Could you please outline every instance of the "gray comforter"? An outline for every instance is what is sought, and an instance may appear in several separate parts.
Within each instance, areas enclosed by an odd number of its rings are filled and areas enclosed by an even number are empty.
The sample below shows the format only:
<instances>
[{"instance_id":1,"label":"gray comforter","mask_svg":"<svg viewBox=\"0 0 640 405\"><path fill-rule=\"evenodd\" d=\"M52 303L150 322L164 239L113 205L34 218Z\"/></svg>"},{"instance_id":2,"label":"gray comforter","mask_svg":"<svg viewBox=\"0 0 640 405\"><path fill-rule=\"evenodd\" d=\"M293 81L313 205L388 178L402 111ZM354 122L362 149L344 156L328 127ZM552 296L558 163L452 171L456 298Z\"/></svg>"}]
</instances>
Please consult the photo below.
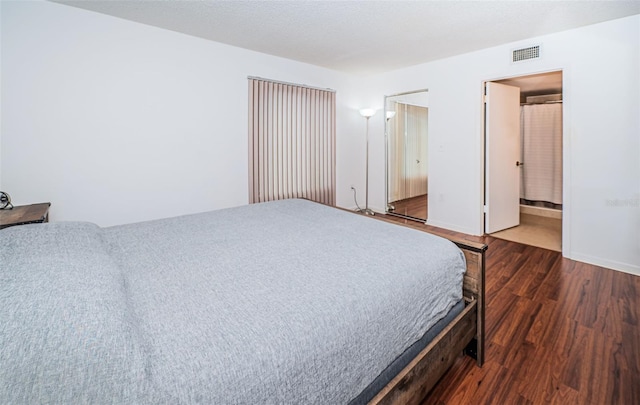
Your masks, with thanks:
<instances>
[{"instance_id":1,"label":"gray comforter","mask_svg":"<svg viewBox=\"0 0 640 405\"><path fill-rule=\"evenodd\" d=\"M343 404L357 396L382 370L428 330L460 299L464 260L460 251L448 240L302 200L286 200L103 229L90 223L55 223L7 228L0 232L0 403L231 404Z\"/></svg>"}]
</instances>

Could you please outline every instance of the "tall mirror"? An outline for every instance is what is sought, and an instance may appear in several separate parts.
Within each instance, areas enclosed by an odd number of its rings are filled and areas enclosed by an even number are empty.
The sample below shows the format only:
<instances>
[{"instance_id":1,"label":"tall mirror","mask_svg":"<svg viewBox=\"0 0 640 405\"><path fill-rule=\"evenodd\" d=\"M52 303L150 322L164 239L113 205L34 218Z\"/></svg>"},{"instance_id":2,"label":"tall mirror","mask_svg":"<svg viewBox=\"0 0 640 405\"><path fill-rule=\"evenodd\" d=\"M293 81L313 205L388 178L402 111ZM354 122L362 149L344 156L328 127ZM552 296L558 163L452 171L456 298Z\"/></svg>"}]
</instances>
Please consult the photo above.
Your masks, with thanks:
<instances>
[{"instance_id":1,"label":"tall mirror","mask_svg":"<svg viewBox=\"0 0 640 405\"><path fill-rule=\"evenodd\" d=\"M390 214L424 222L428 217L428 206L427 202L428 190L428 90L419 90L385 97L385 108L386 126L385 131L387 142L386 196L387 201L386 212Z\"/></svg>"}]
</instances>

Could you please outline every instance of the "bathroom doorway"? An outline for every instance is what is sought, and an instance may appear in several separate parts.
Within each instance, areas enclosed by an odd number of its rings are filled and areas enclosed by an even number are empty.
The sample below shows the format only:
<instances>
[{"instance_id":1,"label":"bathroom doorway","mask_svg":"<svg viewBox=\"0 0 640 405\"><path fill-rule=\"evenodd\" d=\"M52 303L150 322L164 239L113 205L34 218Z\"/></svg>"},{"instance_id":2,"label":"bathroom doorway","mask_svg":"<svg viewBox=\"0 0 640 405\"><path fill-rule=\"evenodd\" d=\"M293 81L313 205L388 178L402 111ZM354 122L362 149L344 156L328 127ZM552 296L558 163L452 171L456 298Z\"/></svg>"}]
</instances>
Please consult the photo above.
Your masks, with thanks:
<instances>
[{"instance_id":1,"label":"bathroom doorway","mask_svg":"<svg viewBox=\"0 0 640 405\"><path fill-rule=\"evenodd\" d=\"M562 252L563 166L563 101L562 70L487 82L488 93L495 93L486 97L485 112L485 232L495 237ZM490 104L502 99L498 90L510 92L511 101L508 107L494 106L492 111ZM503 113L507 108L511 117L509 127L499 134ZM514 147L506 151L496 150L496 143L500 149L509 142ZM518 99L519 107L512 106L514 97ZM500 136L509 138L507 143Z\"/></svg>"}]
</instances>

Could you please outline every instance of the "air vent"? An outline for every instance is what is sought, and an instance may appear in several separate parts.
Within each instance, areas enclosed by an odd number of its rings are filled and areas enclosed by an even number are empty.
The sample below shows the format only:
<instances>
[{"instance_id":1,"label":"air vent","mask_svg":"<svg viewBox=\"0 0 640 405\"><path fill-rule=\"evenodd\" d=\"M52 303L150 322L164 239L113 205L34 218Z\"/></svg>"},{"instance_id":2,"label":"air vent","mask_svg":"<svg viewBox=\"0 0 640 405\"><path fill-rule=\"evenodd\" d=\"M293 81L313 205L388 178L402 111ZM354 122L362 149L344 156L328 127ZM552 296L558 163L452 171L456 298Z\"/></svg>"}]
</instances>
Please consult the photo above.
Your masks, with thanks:
<instances>
[{"instance_id":1,"label":"air vent","mask_svg":"<svg viewBox=\"0 0 640 405\"><path fill-rule=\"evenodd\" d=\"M540 58L540 45L514 50L512 57L512 62L518 62L533 59Z\"/></svg>"}]
</instances>

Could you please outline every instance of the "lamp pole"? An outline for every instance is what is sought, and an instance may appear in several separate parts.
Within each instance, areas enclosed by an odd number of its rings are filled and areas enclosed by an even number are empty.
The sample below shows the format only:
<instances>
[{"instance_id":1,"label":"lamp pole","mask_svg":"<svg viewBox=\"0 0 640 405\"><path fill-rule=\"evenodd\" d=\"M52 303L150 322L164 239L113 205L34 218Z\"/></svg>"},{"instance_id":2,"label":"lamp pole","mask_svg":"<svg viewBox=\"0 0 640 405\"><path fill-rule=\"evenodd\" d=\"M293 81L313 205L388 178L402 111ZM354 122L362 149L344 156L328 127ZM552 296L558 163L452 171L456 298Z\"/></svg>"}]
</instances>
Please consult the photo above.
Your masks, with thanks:
<instances>
[{"instance_id":1,"label":"lamp pole","mask_svg":"<svg viewBox=\"0 0 640 405\"><path fill-rule=\"evenodd\" d=\"M361 115L366 118L366 162L365 195L365 208L359 211L368 215L375 215L373 210L369 209L368 204L368 195L369 177L368 173L369 169L369 119L376 113L376 109L363 109L359 111Z\"/></svg>"}]
</instances>

